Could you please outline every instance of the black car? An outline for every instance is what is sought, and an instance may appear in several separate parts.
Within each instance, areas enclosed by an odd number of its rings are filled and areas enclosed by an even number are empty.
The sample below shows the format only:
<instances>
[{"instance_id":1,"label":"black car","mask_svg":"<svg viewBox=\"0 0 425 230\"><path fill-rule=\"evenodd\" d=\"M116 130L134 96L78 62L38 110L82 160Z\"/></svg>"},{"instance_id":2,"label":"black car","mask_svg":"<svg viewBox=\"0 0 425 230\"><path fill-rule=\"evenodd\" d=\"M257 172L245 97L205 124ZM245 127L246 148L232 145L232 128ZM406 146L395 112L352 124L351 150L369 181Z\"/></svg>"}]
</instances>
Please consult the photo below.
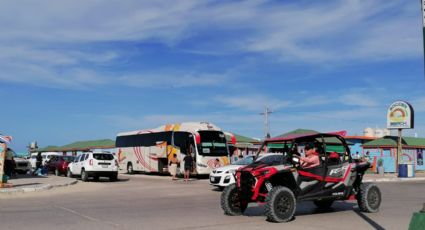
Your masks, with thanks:
<instances>
[{"instance_id":1,"label":"black car","mask_svg":"<svg viewBox=\"0 0 425 230\"><path fill-rule=\"evenodd\" d=\"M264 142L261 148L267 151L281 152L282 156L272 161L265 162L257 161L241 169L236 172L236 183L225 188L221 196L221 206L226 215L242 215L250 202L265 203L267 219L272 222L286 222L292 219L296 209L297 201L312 201L320 208L328 208L337 200L357 200L360 210L366 212L378 212L381 202L381 192L376 185L362 182L364 173L370 166L370 162L355 161L351 158L350 151L344 139L337 134L318 133L320 134L291 135L290 137L269 139ZM314 146L319 159L318 165L310 168L303 168L300 163L300 157L306 146ZM278 147L281 149L272 149L268 146Z\"/></svg>"}]
</instances>

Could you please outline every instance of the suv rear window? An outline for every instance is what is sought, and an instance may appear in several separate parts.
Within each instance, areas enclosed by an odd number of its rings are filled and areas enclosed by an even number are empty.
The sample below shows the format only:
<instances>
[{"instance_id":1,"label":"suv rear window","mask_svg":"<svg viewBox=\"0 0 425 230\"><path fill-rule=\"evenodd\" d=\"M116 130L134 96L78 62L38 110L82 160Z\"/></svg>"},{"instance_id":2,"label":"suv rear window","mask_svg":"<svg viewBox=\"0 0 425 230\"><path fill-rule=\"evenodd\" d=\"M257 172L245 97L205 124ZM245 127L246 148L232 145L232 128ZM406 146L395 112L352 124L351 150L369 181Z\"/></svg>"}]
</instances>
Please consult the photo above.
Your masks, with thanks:
<instances>
[{"instance_id":1,"label":"suv rear window","mask_svg":"<svg viewBox=\"0 0 425 230\"><path fill-rule=\"evenodd\" d=\"M114 158L112 154L93 154L93 158L97 160L113 160Z\"/></svg>"}]
</instances>

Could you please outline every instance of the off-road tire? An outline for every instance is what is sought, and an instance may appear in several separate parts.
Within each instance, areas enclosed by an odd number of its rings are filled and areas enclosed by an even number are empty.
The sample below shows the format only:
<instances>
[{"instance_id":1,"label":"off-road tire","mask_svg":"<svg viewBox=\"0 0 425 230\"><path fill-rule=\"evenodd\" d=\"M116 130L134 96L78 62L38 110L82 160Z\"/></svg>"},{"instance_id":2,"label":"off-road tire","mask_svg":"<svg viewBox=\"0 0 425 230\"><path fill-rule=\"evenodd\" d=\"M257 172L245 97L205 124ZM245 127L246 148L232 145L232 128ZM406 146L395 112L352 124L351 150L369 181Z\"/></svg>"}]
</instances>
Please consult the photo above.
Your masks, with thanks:
<instances>
[{"instance_id":1,"label":"off-road tire","mask_svg":"<svg viewBox=\"0 0 425 230\"><path fill-rule=\"evenodd\" d=\"M235 216L244 214L243 213L247 207L247 203L241 201L235 184L228 185L230 186L225 187L221 195L221 207L226 215Z\"/></svg>"},{"instance_id":2,"label":"off-road tire","mask_svg":"<svg viewBox=\"0 0 425 230\"><path fill-rule=\"evenodd\" d=\"M86 171L84 170L86 169L82 169L81 174L81 179L84 183L85 182L88 180L88 175Z\"/></svg>"},{"instance_id":3,"label":"off-road tire","mask_svg":"<svg viewBox=\"0 0 425 230\"><path fill-rule=\"evenodd\" d=\"M277 186L272 189L268 194L266 198L266 207L265 205L267 220L271 222L287 222L293 219L294 214L296 209L296 199L294 194L289 188L281 186Z\"/></svg>"},{"instance_id":4,"label":"off-road tire","mask_svg":"<svg viewBox=\"0 0 425 230\"><path fill-rule=\"evenodd\" d=\"M67 171L66 175L68 176L66 177L73 178L73 175L69 168L68 167Z\"/></svg>"},{"instance_id":5,"label":"off-road tire","mask_svg":"<svg viewBox=\"0 0 425 230\"><path fill-rule=\"evenodd\" d=\"M61 174L58 169L55 169L55 174L56 176L60 176Z\"/></svg>"},{"instance_id":6,"label":"off-road tire","mask_svg":"<svg viewBox=\"0 0 425 230\"><path fill-rule=\"evenodd\" d=\"M316 200L313 202L318 208L323 209L327 209L331 207L334 201L335 200Z\"/></svg>"},{"instance_id":7,"label":"off-road tire","mask_svg":"<svg viewBox=\"0 0 425 230\"><path fill-rule=\"evenodd\" d=\"M362 183L358 192L357 197L358 205L361 211L370 213L374 213L379 211L379 208L382 200L381 195L380 189L375 184L369 183Z\"/></svg>"},{"instance_id":8,"label":"off-road tire","mask_svg":"<svg viewBox=\"0 0 425 230\"><path fill-rule=\"evenodd\" d=\"M134 170L131 162L130 161L127 165L127 174L131 174L129 175L134 174Z\"/></svg>"}]
</instances>

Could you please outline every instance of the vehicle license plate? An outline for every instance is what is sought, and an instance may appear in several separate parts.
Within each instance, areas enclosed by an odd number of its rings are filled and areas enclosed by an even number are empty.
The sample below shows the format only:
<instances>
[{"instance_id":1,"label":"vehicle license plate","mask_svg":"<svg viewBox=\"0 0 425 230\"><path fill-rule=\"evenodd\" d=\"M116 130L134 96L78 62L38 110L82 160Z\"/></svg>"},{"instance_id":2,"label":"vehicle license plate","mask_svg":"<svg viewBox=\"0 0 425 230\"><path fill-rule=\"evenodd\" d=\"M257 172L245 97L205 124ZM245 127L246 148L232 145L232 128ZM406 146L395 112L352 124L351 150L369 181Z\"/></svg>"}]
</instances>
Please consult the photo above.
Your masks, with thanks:
<instances>
[{"instance_id":1,"label":"vehicle license plate","mask_svg":"<svg viewBox=\"0 0 425 230\"><path fill-rule=\"evenodd\" d=\"M102 168L107 168L109 166L105 165L102 165Z\"/></svg>"}]
</instances>

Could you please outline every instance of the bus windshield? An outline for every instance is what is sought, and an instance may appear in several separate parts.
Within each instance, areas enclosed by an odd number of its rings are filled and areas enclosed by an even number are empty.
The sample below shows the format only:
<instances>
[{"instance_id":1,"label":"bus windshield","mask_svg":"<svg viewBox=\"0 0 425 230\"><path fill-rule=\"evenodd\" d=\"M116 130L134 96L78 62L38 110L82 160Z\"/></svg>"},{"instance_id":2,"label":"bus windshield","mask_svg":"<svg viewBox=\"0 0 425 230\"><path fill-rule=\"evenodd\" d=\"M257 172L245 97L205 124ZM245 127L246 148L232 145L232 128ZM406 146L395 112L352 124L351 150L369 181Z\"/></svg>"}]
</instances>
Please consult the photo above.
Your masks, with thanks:
<instances>
[{"instance_id":1,"label":"bus windshield","mask_svg":"<svg viewBox=\"0 0 425 230\"><path fill-rule=\"evenodd\" d=\"M228 150L227 148L225 135L221 132L217 131L199 131L201 142L199 146L198 145L200 155L209 156L227 156L228 154Z\"/></svg>"}]
</instances>

